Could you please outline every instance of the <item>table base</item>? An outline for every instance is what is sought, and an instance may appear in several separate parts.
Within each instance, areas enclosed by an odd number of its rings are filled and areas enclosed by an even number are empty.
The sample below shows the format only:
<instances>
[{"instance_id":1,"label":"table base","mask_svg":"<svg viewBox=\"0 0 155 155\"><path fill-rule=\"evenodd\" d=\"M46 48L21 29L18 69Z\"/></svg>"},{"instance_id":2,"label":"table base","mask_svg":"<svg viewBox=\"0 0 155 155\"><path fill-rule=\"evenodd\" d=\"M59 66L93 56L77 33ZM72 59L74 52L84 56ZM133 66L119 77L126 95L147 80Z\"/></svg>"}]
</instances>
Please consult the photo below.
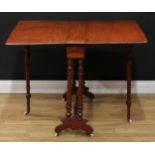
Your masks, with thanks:
<instances>
[{"instance_id":1,"label":"table base","mask_svg":"<svg viewBox=\"0 0 155 155\"><path fill-rule=\"evenodd\" d=\"M62 120L62 124L58 125L55 129L55 133L56 132L58 136L60 132L66 129L79 130L84 130L87 134L91 135L93 131L92 127L85 123L87 122L87 121L83 119L83 103L84 85L84 69L83 64L85 56L85 48L82 46L68 46L67 49L67 92L65 96L66 98L66 115L65 119ZM74 63L76 59L78 62L78 79L79 83L77 88L76 86L75 81L75 65ZM75 94L76 94L76 98L74 106L74 109L72 103L73 105L72 95ZM72 114L72 111L74 111L74 114Z\"/></svg>"},{"instance_id":2,"label":"table base","mask_svg":"<svg viewBox=\"0 0 155 155\"><path fill-rule=\"evenodd\" d=\"M84 87L84 96L88 98L88 100L89 98L91 102L94 102L95 98L95 95L91 92L89 91L89 87L85 86ZM72 95L76 95L77 93L78 87L76 86L76 82L73 82L73 86ZM65 92L63 96L63 100L66 101L67 99L67 92Z\"/></svg>"},{"instance_id":3,"label":"table base","mask_svg":"<svg viewBox=\"0 0 155 155\"><path fill-rule=\"evenodd\" d=\"M93 130L91 126L85 123L87 123L87 120L81 119L83 120L79 120L75 118L70 118L72 119L64 119L62 120L62 124L58 125L55 129L55 131L57 134L58 136L60 132L67 129L76 130L82 130L86 132L86 134L90 135L90 137L93 132Z\"/></svg>"}]
</instances>

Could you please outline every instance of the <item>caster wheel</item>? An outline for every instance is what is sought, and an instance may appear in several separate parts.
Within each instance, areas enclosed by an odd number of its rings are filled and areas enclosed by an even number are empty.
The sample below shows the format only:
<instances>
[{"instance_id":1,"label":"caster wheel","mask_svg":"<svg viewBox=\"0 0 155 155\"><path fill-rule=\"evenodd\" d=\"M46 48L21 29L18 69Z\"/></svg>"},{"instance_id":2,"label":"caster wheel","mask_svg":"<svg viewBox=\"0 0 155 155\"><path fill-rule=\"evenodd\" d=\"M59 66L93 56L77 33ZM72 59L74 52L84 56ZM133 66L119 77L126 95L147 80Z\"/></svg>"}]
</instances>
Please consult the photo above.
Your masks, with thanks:
<instances>
[{"instance_id":1,"label":"caster wheel","mask_svg":"<svg viewBox=\"0 0 155 155\"><path fill-rule=\"evenodd\" d=\"M62 99L62 100L65 104L66 100L63 98Z\"/></svg>"},{"instance_id":2,"label":"caster wheel","mask_svg":"<svg viewBox=\"0 0 155 155\"><path fill-rule=\"evenodd\" d=\"M90 134L90 137L94 137L94 134Z\"/></svg>"},{"instance_id":3,"label":"caster wheel","mask_svg":"<svg viewBox=\"0 0 155 155\"><path fill-rule=\"evenodd\" d=\"M55 133L54 136L57 137L59 136L59 133Z\"/></svg>"},{"instance_id":4,"label":"caster wheel","mask_svg":"<svg viewBox=\"0 0 155 155\"><path fill-rule=\"evenodd\" d=\"M129 119L128 122L131 123L133 122L132 119Z\"/></svg>"},{"instance_id":5,"label":"caster wheel","mask_svg":"<svg viewBox=\"0 0 155 155\"><path fill-rule=\"evenodd\" d=\"M24 115L28 115L30 113L28 112L24 112Z\"/></svg>"},{"instance_id":6,"label":"caster wheel","mask_svg":"<svg viewBox=\"0 0 155 155\"><path fill-rule=\"evenodd\" d=\"M94 103L95 101L95 99L92 99L91 102Z\"/></svg>"}]
</instances>

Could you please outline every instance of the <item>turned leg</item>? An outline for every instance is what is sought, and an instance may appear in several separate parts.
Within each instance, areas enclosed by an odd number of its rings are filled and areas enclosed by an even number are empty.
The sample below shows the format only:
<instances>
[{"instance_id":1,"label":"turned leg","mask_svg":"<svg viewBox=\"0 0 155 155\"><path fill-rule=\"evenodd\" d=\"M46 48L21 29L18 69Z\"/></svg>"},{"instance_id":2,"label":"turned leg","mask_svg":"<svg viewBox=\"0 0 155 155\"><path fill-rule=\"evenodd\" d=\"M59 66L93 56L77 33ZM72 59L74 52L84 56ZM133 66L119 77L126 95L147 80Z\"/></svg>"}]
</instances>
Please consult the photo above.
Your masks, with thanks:
<instances>
[{"instance_id":1,"label":"turned leg","mask_svg":"<svg viewBox=\"0 0 155 155\"><path fill-rule=\"evenodd\" d=\"M128 46L127 50L128 48L127 55L127 102L126 100L127 108L127 118L129 122L132 122L131 117L130 110L131 112L131 87L132 73L132 59L133 57L132 48L133 47L129 46Z\"/></svg>"},{"instance_id":2,"label":"turned leg","mask_svg":"<svg viewBox=\"0 0 155 155\"><path fill-rule=\"evenodd\" d=\"M75 78L72 83L72 95L75 95L77 91L76 82ZM66 91L63 95L63 101L65 101L66 103L67 97L67 93Z\"/></svg>"},{"instance_id":3,"label":"turned leg","mask_svg":"<svg viewBox=\"0 0 155 155\"><path fill-rule=\"evenodd\" d=\"M91 92L89 91L89 87L85 86L85 81L84 83L84 96L88 98L88 100L89 98L91 102L94 102L95 98L95 95ZM76 80L73 80L73 85L72 89L73 87L72 95L76 95L77 93L78 86L77 88L76 84ZM66 100L67 96L66 98L67 94L66 91L63 95L63 101L67 101Z\"/></svg>"},{"instance_id":4,"label":"turned leg","mask_svg":"<svg viewBox=\"0 0 155 155\"><path fill-rule=\"evenodd\" d=\"M75 74L75 60L73 58L73 67L72 68L73 72L72 70L73 74L72 87L72 95L76 94L77 90L75 77L74 72ZM67 92L65 92L63 96L63 100L66 101L67 101Z\"/></svg>"},{"instance_id":5,"label":"turned leg","mask_svg":"<svg viewBox=\"0 0 155 155\"><path fill-rule=\"evenodd\" d=\"M30 112L30 100L31 96L30 91L30 48L31 47L27 46L24 48L25 54L25 71L26 85L26 103L27 107L26 110L25 115L28 115Z\"/></svg>"},{"instance_id":6,"label":"turned leg","mask_svg":"<svg viewBox=\"0 0 155 155\"><path fill-rule=\"evenodd\" d=\"M95 99L95 95L91 92L89 91L89 87L85 86L85 81L84 83L84 95L88 98L89 98L93 103Z\"/></svg>"},{"instance_id":7,"label":"turned leg","mask_svg":"<svg viewBox=\"0 0 155 155\"><path fill-rule=\"evenodd\" d=\"M83 74L83 60L85 56L85 48L80 46L70 46L68 47L67 48L67 52L68 66L67 83L68 83L67 90L67 94L66 99L67 97L66 108L66 117L62 120L62 124L58 125L55 129L56 135L59 135L60 132L66 129L79 130L83 130L88 134L92 136L93 134L92 135L93 130L92 127L85 123L87 122L87 121L83 119L83 87L84 83ZM72 94L74 82L74 71L73 62L76 58L77 59L79 63L78 71L79 79L79 85L76 97L76 102L74 105L74 114L71 113L72 107Z\"/></svg>"},{"instance_id":8,"label":"turned leg","mask_svg":"<svg viewBox=\"0 0 155 155\"><path fill-rule=\"evenodd\" d=\"M78 128L84 130L88 135L93 136L93 129L90 125L86 124L87 120L85 119L83 119L83 101L84 85L84 70L83 63L84 59L83 58L79 59L78 60L78 70L79 84L77 92L75 105L74 110L74 117L77 121L76 126L75 124L77 130Z\"/></svg>"},{"instance_id":9,"label":"turned leg","mask_svg":"<svg viewBox=\"0 0 155 155\"><path fill-rule=\"evenodd\" d=\"M67 96L66 111L66 118L69 119L70 119L72 115L71 111L72 107L72 89L73 75L73 60L72 59L68 59L67 75L67 83L68 81L67 88L68 91L67 92Z\"/></svg>"},{"instance_id":10,"label":"turned leg","mask_svg":"<svg viewBox=\"0 0 155 155\"><path fill-rule=\"evenodd\" d=\"M91 91L90 93L89 88L85 85L85 81L84 83L84 86L83 95L88 98L93 102L95 98L95 96ZM72 95L76 95L77 93L78 87L76 85L76 80L75 77L72 83ZM66 101L67 99L67 92L65 92L63 96L63 100ZM73 70L75 70L75 66L76 68L75 63L76 62L74 59L74 65Z\"/></svg>"},{"instance_id":11,"label":"turned leg","mask_svg":"<svg viewBox=\"0 0 155 155\"><path fill-rule=\"evenodd\" d=\"M70 127L70 123L68 122L71 122L72 116L72 111L71 113L72 109L72 90L73 74L73 59L68 59L67 66L67 92L66 96L67 100L66 105L66 115L64 119L62 120L62 124L58 125L55 129L56 135L59 135L60 132Z\"/></svg>"},{"instance_id":12,"label":"turned leg","mask_svg":"<svg viewBox=\"0 0 155 155\"><path fill-rule=\"evenodd\" d=\"M79 66L78 70L80 71L78 71L79 77L79 85L77 95L77 113L78 119L82 120L83 116L83 98L84 84L83 73L84 75L83 64L83 59L79 59Z\"/></svg>"}]
</instances>

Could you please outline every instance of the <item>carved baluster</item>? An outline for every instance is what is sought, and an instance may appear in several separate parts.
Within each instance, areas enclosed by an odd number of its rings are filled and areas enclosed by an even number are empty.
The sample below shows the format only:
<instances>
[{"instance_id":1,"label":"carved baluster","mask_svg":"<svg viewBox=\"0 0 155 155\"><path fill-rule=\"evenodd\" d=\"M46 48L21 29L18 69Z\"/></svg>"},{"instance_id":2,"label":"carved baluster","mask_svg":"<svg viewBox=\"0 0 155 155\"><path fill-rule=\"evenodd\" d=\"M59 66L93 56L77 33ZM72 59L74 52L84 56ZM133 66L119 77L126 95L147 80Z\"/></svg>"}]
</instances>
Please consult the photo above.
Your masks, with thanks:
<instances>
[{"instance_id":1,"label":"carved baluster","mask_svg":"<svg viewBox=\"0 0 155 155\"><path fill-rule=\"evenodd\" d=\"M77 96L77 114L79 119L82 120L83 118L83 93L84 89L83 91L84 87L84 77L83 79L84 72L83 63L83 59L79 59L78 62L79 63L78 66L79 64L78 68L79 80L79 84Z\"/></svg>"},{"instance_id":2,"label":"carved baluster","mask_svg":"<svg viewBox=\"0 0 155 155\"><path fill-rule=\"evenodd\" d=\"M31 96L30 91L30 48L31 47L27 46L24 48L25 56L25 71L26 85L26 96L27 108L25 114L26 115L30 113L30 100Z\"/></svg>"},{"instance_id":3,"label":"carved baluster","mask_svg":"<svg viewBox=\"0 0 155 155\"><path fill-rule=\"evenodd\" d=\"M75 66L76 68L75 62L76 62L74 58L74 60L73 63L74 61L73 68L73 75L72 88L72 95L76 94L74 95L76 95L77 91L76 83L75 70ZM77 112L77 104L75 100L74 107L74 118L76 118Z\"/></svg>"},{"instance_id":4,"label":"carved baluster","mask_svg":"<svg viewBox=\"0 0 155 155\"><path fill-rule=\"evenodd\" d=\"M72 96L76 94L77 90L76 83L75 74L74 76L75 70L75 66L76 68L75 63L75 59L73 59L73 75L72 88ZM66 101L67 99L67 93L66 91L63 95L63 100Z\"/></svg>"},{"instance_id":5,"label":"carved baluster","mask_svg":"<svg viewBox=\"0 0 155 155\"><path fill-rule=\"evenodd\" d=\"M71 111L72 107L72 88L73 74L73 60L72 59L68 59L67 74L67 83L68 81L67 88L68 86L67 91L68 89L67 93L67 97L66 110L66 115L67 119L70 119L72 115Z\"/></svg>"},{"instance_id":6,"label":"carved baluster","mask_svg":"<svg viewBox=\"0 0 155 155\"><path fill-rule=\"evenodd\" d=\"M67 93L66 114L66 118L62 120L62 124L58 125L55 129L56 135L57 137L61 131L66 129L79 130L83 130L88 134L91 136L94 134L92 134L93 130L92 127L87 124L86 125L87 120L84 120L83 117L83 89L84 85L83 72L84 72L83 65L83 61L85 57L85 51L84 47L74 46L69 46L67 49L68 68L67 69L67 78L68 86ZM78 69L79 81L79 85L76 97L76 101L77 101L74 106L74 117L72 117L72 112L71 114L72 106L72 94L74 82L74 71L73 62L76 58L78 61L79 66Z\"/></svg>"}]
</instances>

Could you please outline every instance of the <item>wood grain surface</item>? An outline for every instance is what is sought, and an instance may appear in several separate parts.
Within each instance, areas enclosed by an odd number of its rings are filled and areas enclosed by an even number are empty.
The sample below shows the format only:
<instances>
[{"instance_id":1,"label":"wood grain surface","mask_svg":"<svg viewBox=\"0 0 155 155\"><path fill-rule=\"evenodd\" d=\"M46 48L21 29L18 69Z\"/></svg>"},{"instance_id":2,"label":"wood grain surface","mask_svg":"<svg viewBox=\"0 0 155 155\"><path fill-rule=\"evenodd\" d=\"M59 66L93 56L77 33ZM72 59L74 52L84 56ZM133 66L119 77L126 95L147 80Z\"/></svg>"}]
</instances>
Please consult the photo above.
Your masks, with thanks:
<instances>
[{"instance_id":1,"label":"wood grain surface","mask_svg":"<svg viewBox=\"0 0 155 155\"><path fill-rule=\"evenodd\" d=\"M61 133L59 137L54 136L55 132L54 131L55 126L58 125L60 119L64 117L64 104L61 100L62 94L58 95L46 94L32 94L32 107L30 116L25 116L23 113L25 109L25 94L0 94L0 141L65 141L88 141L86 142L95 141L155 141L155 95L144 94L142 95L133 95L132 113L133 123L129 124L126 119L126 106L125 102L126 98L125 95L111 95L97 95L94 103L90 103L90 100L85 98L84 114L89 120L89 124L94 127L94 137L89 137L84 133L80 131L74 131L68 130Z\"/></svg>"},{"instance_id":2,"label":"wood grain surface","mask_svg":"<svg viewBox=\"0 0 155 155\"><path fill-rule=\"evenodd\" d=\"M28 21L24 20L26 21L21 21L17 24L6 42L6 45L44 45L71 44L138 44L147 43L147 39L145 35L140 27L136 21L132 20L121 20L99 21L58 21L36 20L30 20Z\"/></svg>"}]
</instances>

